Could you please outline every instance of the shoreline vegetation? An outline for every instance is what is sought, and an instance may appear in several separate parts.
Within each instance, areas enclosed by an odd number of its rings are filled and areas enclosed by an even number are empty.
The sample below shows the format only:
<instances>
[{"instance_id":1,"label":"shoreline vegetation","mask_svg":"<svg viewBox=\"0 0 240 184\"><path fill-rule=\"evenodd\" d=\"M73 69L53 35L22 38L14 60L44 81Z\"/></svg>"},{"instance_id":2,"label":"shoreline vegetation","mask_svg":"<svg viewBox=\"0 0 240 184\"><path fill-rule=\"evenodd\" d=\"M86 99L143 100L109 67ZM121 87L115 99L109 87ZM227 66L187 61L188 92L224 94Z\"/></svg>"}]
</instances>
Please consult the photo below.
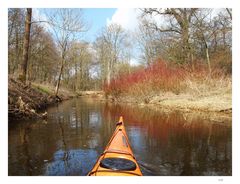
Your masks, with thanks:
<instances>
[{"instance_id":1,"label":"shoreline vegetation","mask_svg":"<svg viewBox=\"0 0 240 184\"><path fill-rule=\"evenodd\" d=\"M106 86L105 87L106 94L110 100L118 102L133 103L141 105L158 106L162 109L169 110L177 110L185 112L199 112L225 114L223 115L231 116L232 112L232 82L231 75L225 74L223 70L216 69L210 74L205 70L203 66L199 66L193 71L187 71L179 67L171 67L167 62L159 61L148 68L136 71L128 75L121 76L111 81L110 85Z\"/></svg>"},{"instance_id":2,"label":"shoreline vegetation","mask_svg":"<svg viewBox=\"0 0 240 184\"><path fill-rule=\"evenodd\" d=\"M13 78L14 77L9 77L8 84L8 116L10 121L13 120L27 119L38 118L47 118L47 112L44 110L50 106L75 97L81 97L86 96L96 98L104 98L104 91L81 91L75 92L68 90L64 88L59 89L59 92L57 96L54 95L55 91L54 87L48 84L32 83L24 84L18 80Z\"/></svg>"},{"instance_id":3,"label":"shoreline vegetation","mask_svg":"<svg viewBox=\"0 0 240 184\"><path fill-rule=\"evenodd\" d=\"M164 111L200 112L205 114L212 113L230 117L232 113L232 10L227 8L223 9L188 8L151 8L131 9L138 16L136 29L132 32L120 24L112 22L111 24L99 26L99 33L92 37L91 41L87 39L81 39L92 28L86 18L93 16L83 9L60 8L56 9L9 8L8 13L8 74L9 78L8 91L8 108L9 119L42 118L47 118L47 114L44 110L51 105L73 97L93 97L105 101L115 103L130 103L151 108L156 107ZM35 12L39 12L45 20L38 21L39 16ZM44 28L47 24L48 29Z\"/></svg>"},{"instance_id":4,"label":"shoreline vegetation","mask_svg":"<svg viewBox=\"0 0 240 184\"><path fill-rule=\"evenodd\" d=\"M20 82L9 77L9 94L8 101L9 109L8 107L9 120L14 120L36 118L47 118L47 114L44 110L51 105L59 103L64 100L67 100L74 97L93 98L112 103L127 104L133 104L151 109L168 113L174 111L179 111L187 115L192 116L196 115L219 122L222 122L226 119L231 119L232 111L231 77L223 82L220 78L217 85L215 82L215 90L211 85L211 90L205 91L205 93L179 93L177 94L169 91L165 92L153 93L137 95L135 90L135 95L125 93L118 96L114 96L103 91L91 91L71 92L65 89L60 89L58 98L54 96L54 88L49 85L39 84L33 83L28 85L24 85ZM200 91L200 86L195 90Z\"/></svg>"}]
</instances>

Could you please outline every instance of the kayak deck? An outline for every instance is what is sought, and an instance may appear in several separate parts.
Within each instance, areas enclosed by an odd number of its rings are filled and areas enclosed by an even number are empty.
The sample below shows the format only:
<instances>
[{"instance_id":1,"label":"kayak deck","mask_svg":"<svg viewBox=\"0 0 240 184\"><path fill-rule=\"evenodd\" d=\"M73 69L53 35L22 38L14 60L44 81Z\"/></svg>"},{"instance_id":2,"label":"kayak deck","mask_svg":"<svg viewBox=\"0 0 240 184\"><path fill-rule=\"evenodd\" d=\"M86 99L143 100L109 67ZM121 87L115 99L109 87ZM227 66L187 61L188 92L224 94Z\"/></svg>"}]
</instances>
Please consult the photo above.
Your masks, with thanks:
<instances>
[{"instance_id":1,"label":"kayak deck","mask_svg":"<svg viewBox=\"0 0 240 184\"><path fill-rule=\"evenodd\" d=\"M122 117L120 117L120 119L116 126L116 128L111 138L104 151L99 158L96 163L92 170L87 174L90 176L142 176L141 170L140 169L134 156L131 148L129 142L124 126Z\"/></svg>"}]
</instances>

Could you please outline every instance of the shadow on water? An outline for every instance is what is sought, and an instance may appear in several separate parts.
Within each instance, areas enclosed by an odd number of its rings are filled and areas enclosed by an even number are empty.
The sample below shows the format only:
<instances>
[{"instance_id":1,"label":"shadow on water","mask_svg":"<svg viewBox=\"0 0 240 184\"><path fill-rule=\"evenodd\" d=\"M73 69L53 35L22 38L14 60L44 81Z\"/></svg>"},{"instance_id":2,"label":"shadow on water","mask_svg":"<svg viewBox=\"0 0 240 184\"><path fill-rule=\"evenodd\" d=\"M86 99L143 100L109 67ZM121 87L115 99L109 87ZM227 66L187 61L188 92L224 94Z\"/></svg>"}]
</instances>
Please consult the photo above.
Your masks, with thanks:
<instances>
[{"instance_id":1,"label":"shadow on water","mask_svg":"<svg viewBox=\"0 0 240 184\"><path fill-rule=\"evenodd\" d=\"M226 122L221 124L206 120L196 115L187 117L178 112L166 113L160 111L152 110L146 107L139 107L132 105L116 105L98 101L95 99L84 99L83 98L66 101L59 105L48 109L48 121L41 120L35 121L31 120L23 122L9 122L9 175L87 175L104 149L110 138L115 128L115 123L118 119L120 115L123 115L127 131L133 151L144 175L177 176L186 175L232 175L232 152L231 129L231 122Z\"/></svg>"}]
</instances>

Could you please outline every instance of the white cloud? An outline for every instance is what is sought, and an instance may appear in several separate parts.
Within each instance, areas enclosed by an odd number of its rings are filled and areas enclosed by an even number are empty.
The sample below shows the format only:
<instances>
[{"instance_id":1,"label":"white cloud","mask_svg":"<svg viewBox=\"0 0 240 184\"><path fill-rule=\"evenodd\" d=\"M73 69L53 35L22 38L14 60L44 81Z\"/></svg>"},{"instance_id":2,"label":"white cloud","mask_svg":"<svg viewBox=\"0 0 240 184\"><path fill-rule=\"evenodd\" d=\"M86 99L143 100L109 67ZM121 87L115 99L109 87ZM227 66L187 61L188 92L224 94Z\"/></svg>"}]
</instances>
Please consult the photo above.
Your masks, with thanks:
<instances>
[{"instance_id":1,"label":"white cloud","mask_svg":"<svg viewBox=\"0 0 240 184\"><path fill-rule=\"evenodd\" d=\"M138 22L137 18L139 14L139 10L138 9L122 8L118 8L111 18L110 20L108 17L107 22L107 26L111 24L111 23L115 23L120 25L125 29L132 31L133 31L137 28L138 24Z\"/></svg>"},{"instance_id":2,"label":"white cloud","mask_svg":"<svg viewBox=\"0 0 240 184\"><path fill-rule=\"evenodd\" d=\"M125 30L130 31L130 33L133 33L138 27L138 18L140 14L141 13L139 9L129 8L118 8L115 12L110 19L108 17L106 21L107 26L108 26L113 23L121 25ZM130 65L135 66L139 65L140 64L138 60L133 57L130 60ZM136 48L135 48L133 52L133 53L137 52L136 51Z\"/></svg>"}]
</instances>

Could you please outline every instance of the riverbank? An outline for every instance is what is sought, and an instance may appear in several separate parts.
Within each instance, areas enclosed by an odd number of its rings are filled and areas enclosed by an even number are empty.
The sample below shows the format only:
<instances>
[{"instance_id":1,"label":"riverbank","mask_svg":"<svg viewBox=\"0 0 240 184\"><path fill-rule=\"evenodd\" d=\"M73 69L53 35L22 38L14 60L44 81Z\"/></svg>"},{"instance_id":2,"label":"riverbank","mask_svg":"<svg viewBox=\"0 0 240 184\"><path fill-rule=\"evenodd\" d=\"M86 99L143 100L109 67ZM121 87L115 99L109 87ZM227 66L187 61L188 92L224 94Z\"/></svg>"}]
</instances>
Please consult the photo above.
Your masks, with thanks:
<instances>
[{"instance_id":1,"label":"riverbank","mask_svg":"<svg viewBox=\"0 0 240 184\"><path fill-rule=\"evenodd\" d=\"M101 98L101 99L105 98L105 94L104 91L77 91L76 93L78 97L86 97Z\"/></svg>"},{"instance_id":2,"label":"riverbank","mask_svg":"<svg viewBox=\"0 0 240 184\"><path fill-rule=\"evenodd\" d=\"M160 110L169 113L175 111L179 111L183 113L188 117L194 115L200 116L205 118L203 119L210 119L217 122L222 122L222 120L231 119L232 115L232 97L231 90L227 90L224 92L209 92L209 94L199 95L185 94L181 94L181 93L177 95L173 93L169 92L158 94L153 95L137 96L122 96L115 98L109 97L108 99L117 103L130 103L137 104L144 107L146 106L153 110Z\"/></svg>"},{"instance_id":3,"label":"riverbank","mask_svg":"<svg viewBox=\"0 0 240 184\"><path fill-rule=\"evenodd\" d=\"M213 94L211 93L207 95L199 95L183 94L179 94L177 95L173 93L169 92L153 95L148 95L139 97L135 96L136 97L130 96L121 96L117 98L109 98L114 101L122 103L136 103L140 105L157 106L158 106L167 110L179 110L187 112L191 111L210 112L216 112L220 113L229 114L231 115L232 109L232 96L231 91L227 91L224 93L217 93Z\"/></svg>"},{"instance_id":4,"label":"riverbank","mask_svg":"<svg viewBox=\"0 0 240 184\"><path fill-rule=\"evenodd\" d=\"M146 91L140 95L134 95L131 93L124 93L118 96L114 96L106 94L102 91L79 91L75 93L69 91L65 89L60 89L58 97L54 97L54 87L47 85L33 83L30 85L24 85L16 80L10 78L9 83L8 99L9 111L8 109L9 119L24 119L38 117L44 118L47 114L43 112L45 108L52 104L58 103L73 97L99 98L98 99L105 101L105 100L117 103L122 103L137 104L140 106L147 106L151 109L165 111L165 112L178 111L184 112L186 114L201 114L206 115L217 121L221 122L221 119L231 118L232 112L232 100L231 79L222 81L214 81L214 85L208 82L208 88L202 84L195 82L191 79L191 85L188 84L188 88L183 92L179 93L155 91L148 92Z\"/></svg>"},{"instance_id":5,"label":"riverbank","mask_svg":"<svg viewBox=\"0 0 240 184\"><path fill-rule=\"evenodd\" d=\"M60 89L57 98L54 94L54 87L47 85L33 83L25 85L17 80L13 79L14 78L9 78L8 85L8 114L9 120L16 119L42 118L44 118L48 117L46 112L42 112L47 106L61 102L62 100L66 100L75 96L77 95L65 89Z\"/></svg>"},{"instance_id":6,"label":"riverbank","mask_svg":"<svg viewBox=\"0 0 240 184\"><path fill-rule=\"evenodd\" d=\"M169 94L165 94L157 96L139 98L133 97L123 97L113 100L115 103L124 104L129 104L127 105L136 104L140 108L147 108L152 111L157 112L163 112L167 114L170 114L174 112L178 112L182 114L186 120L197 118L208 120L217 123L227 123L231 122L232 117L231 94L215 95L210 96L206 97L194 97L194 98L189 95L176 95L168 93Z\"/></svg>"},{"instance_id":7,"label":"riverbank","mask_svg":"<svg viewBox=\"0 0 240 184\"><path fill-rule=\"evenodd\" d=\"M120 76L110 82L110 84L105 86L105 91L108 98L112 101L127 103L136 103L142 105L158 106L160 108L168 110L178 110L187 112L192 111L210 113L208 112L223 113L231 116L232 110L232 82L231 75L222 69L215 68L211 73L205 68L201 66L192 71L188 71L188 70L179 66L172 65L163 61L159 61L151 66L136 71L130 74Z\"/></svg>"}]
</instances>

